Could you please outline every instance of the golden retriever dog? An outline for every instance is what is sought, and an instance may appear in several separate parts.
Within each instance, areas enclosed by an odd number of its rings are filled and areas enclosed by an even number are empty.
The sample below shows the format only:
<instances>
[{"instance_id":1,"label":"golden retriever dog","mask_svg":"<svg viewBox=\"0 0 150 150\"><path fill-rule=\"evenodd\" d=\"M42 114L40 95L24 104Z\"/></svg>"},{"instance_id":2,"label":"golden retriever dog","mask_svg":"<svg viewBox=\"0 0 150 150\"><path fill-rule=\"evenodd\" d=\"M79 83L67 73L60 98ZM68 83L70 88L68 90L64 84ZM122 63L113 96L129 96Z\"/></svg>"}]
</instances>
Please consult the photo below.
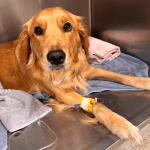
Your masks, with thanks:
<instances>
[{"instance_id":1,"label":"golden retriever dog","mask_svg":"<svg viewBox=\"0 0 150 150\"><path fill-rule=\"evenodd\" d=\"M108 70L93 67L88 64L87 59L90 55L88 50L89 44L86 25L84 25L81 17L72 14L61 8L57 7L55 8L49 8L42 10L34 15L23 27L23 29L18 39L14 41L2 44L0 44L0 81L4 89L13 89L20 90L31 93L36 91L45 92L51 95L62 104L69 105L81 104L82 108L87 105L86 111L91 111L99 122L105 125L111 132L124 139L133 139L140 142L141 138L138 132L138 128L133 125L124 118L113 112L103 105L90 98L85 98L76 92L80 90L86 91L87 84L86 79L99 79L117 82L139 88L150 90L150 78L135 77L112 72Z\"/></svg>"}]
</instances>

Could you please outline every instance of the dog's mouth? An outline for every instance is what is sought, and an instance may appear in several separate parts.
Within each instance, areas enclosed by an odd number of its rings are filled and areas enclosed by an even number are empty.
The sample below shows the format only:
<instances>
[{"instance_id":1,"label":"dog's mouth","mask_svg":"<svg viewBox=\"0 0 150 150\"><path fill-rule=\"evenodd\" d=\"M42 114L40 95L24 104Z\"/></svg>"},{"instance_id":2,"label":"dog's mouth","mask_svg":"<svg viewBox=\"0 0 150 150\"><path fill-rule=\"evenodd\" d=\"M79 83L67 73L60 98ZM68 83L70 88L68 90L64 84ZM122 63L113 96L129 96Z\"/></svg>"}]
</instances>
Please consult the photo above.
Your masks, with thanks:
<instances>
[{"instance_id":1,"label":"dog's mouth","mask_svg":"<svg viewBox=\"0 0 150 150\"><path fill-rule=\"evenodd\" d=\"M50 69L51 71L60 70L65 70L66 68L64 64L59 64L61 65L51 65Z\"/></svg>"}]
</instances>

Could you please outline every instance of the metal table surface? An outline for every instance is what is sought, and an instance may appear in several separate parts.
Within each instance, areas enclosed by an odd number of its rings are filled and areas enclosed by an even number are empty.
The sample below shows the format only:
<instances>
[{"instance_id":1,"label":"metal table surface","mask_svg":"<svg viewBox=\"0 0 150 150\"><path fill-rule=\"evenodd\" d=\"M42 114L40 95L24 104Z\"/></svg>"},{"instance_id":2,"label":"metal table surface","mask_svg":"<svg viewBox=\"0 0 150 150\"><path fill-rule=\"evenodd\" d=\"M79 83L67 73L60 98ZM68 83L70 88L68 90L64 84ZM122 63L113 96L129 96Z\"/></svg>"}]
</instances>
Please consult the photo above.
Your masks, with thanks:
<instances>
[{"instance_id":1,"label":"metal table surface","mask_svg":"<svg viewBox=\"0 0 150 150\"><path fill-rule=\"evenodd\" d=\"M65 111L61 113L54 113L52 112L41 119L54 131L58 138L57 144L52 148L51 146L51 149L62 150L104 150L106 149L116 142L119 138L111 133L102 125L101 124L97 125L90 125L85 123L81 121L76 117L75 112ZM95 94L89 96L92 97L102 98L104 99L104 103L103 104L113 111L119 114L124 117L132 123L137 126L143 122L148 118L150 117L150 91L144 91L138 92L134 91L136 92L104 92ZM8 133L8 138L10 135L10 133ZM26 130L25 128L24 131Z\"/></svg>"}]
</instances>

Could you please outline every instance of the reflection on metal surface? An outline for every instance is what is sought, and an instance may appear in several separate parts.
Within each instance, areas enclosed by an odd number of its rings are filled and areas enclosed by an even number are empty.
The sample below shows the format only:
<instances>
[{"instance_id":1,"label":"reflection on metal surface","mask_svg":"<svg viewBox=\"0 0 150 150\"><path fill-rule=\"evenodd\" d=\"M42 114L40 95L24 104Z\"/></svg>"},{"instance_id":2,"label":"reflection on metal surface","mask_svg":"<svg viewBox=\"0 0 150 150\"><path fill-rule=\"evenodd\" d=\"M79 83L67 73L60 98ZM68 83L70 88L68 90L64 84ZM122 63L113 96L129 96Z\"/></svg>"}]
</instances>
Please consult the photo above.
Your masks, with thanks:
<instances>
[{"instance_id":1,"label":"reflection on metal surface","mask_svg":"<svg viewBox=\"0 0 150 150\"><path fill-rule=\"evenodd\" d=\"M90 6L91 3L89 2L92 0L85 0L87 1L81 0L54 0L56 1L52 0L39 0L41 5L41 9L51 7L61 7L69 11L74 14L79 16L83 16L85 18L85 22L89 27L90 30L90 15L89 13L91 9Z\"/></svg>"},{"instance_id":2,"label":"reflection on metal surface","mask_svg":"<svg viewBox=\"0 0 150 150\"><path fill-rule=\"evenodd\" d=\"M37 121L28 126L25 130L19 131L14 132L9 138L9 141L8 150L42 150L48 149L50 150L54 150L57 144L57 140L58 140L57 136L55 134L45 122L41 121L39 125Z\"/></svg>"},{"instance_id":3,"label":"reflection on metal surface","mask_svg":"<svg viewBox=\"0 0 150 150\"><path fill-rule=\"evenodd\" d=\"M150 30L146 29L134 30L123 29L125 30L108 30L104 31L101 33L103 38L107 41L111 41L112 40L113 44L115 41L116 45L122 45L122 49L123 48L129 51L130 52L137 52L141 50L143 48L147 46L150 46L150 42L149 44L147 41L150 37L149 34L150 36ZM146 53L147 52L143 50L142 53Z\"/></svg>"},{"instance_id":4,"label":"reflection on metal surface","mask_svg":"<svg viewBox=\"0 0 150 150\"><path fill-rule=\"evenodd\" d=\"M10 41L17 39L21 31L21 29L22 25L28 21L33 15L42 9L49 7L62 7L75 14L80 16L84 16L85 18L85 23L88 25L90 25L89 20L90 22L89 15L90 5L89 7L90 2L89 1L85 1L75 0L77 1L71 0L56 0L58 1L50 0L6 0L0 0L0 43L2 43Z\"/></svg>"},{"instance_id":5,"label":"reflection on metal surface","mask_svg":"<svg viewBox=\"0 0 150 150\"><path fill-rule=\"evenodd\" d=\"M42 119L56 134L59 137L56 149L63 150L71 150L69 149L75 150L82 149L87 150L91 149L92 150L98 150L96 149L106 150L106 148L110 146L117 141L118 141L119 138L108 131L106 127L100 124L98 125L92 125L86 124L82 122L76 117L76 112L65 111L61 113L51 113L46 116ZM127 119L132 123L137 126L143 122L148 118L150 117L150 92L148 91L135 92L137 91L133 92L104 92L97 94L91 95L90 97L104 98L104 105L106 106L115 112L121 115ZM144 125L140 125L141 127Z\"/></svg>"},{"instance_id":6,"label":"reflection on metal surface","mask_svg":"<svg viewBox=\"0 0 150 150\"><path fill-rule=\"evenodd\" d=\"M92 0L92 36L94 36L101 39L106 41L117 45L124 49L123 53L124 52L131 54L143 60L147 63L150 64L150 35L149 37L150 29L150 11L149 6L150 8L150 3L146 0L135 0L137 1L131 0L122 1L118 0L106 0L108 1L102 0Z\"/></svg>"},{"instance_id":7,"label":"reflection on metal surface","mask_svg":"<svg viewBox=\"0 0 150 150\"><path fill-rule=\"evenodd\" d=\"M21 0L23 1L17 0L0 0L0 43L11 41L17 38L18 38L19 35L21 31L21 26L31 18L36 12L40 10L39 4L37 0Z\"/></svg>"}]
</instances>

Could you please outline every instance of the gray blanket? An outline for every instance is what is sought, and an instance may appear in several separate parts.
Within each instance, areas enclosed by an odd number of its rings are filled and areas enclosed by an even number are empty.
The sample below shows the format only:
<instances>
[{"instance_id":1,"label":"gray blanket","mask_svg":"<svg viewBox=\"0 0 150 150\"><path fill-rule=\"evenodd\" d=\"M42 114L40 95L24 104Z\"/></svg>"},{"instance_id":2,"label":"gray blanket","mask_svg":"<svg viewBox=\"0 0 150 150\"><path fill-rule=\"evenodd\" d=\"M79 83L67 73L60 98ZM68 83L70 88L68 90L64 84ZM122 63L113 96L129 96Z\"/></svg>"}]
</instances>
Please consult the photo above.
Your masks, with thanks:
<instances>
[{"instance_id":1,"label":"gray blanket","mask_svg":"<svg viewBox=\"0 0 150 150\"><path fill-rule=\"evenodd\" d=\"M16 90L8 90L2 89L1 84L0 85L0 150L6 150L7 146L7 130L11 132L13 132L23 128L29 125L35 121L38 120L38 113L40 118L44 116L51 111L51 108L45 107L42 108L40 112L39 111L39 110L43 105L40 101L35 98L30 94L22 91Z\"/></svg>"}]
</instances>

